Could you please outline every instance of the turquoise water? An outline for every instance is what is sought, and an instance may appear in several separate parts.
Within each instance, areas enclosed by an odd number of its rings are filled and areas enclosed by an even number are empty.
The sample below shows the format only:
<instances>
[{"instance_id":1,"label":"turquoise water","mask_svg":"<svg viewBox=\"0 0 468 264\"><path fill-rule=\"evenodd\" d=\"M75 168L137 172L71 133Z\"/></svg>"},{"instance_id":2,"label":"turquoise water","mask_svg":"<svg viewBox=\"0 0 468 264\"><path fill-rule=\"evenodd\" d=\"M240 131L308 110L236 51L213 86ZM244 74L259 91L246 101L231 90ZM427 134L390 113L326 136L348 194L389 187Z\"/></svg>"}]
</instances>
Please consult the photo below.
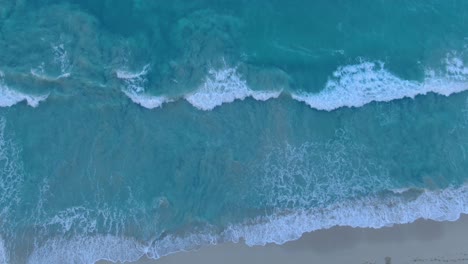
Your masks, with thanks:
<instances>
[{"instance_id":1,"label":"turquoise water","mask_svg":"<svg viewBox=\"0 0 468 264\"><path fill-rule=\"evenodd\" d=\"M424 218L440 221L455 220L463 213L468 213L468 65L468 1L277 1L224 1L74 0L0 0L0 263L93 263L98 260L131 261L144 256L155 258L208 244L243 241L248 245L280 244L299 238L303 233L339 225L377 228Z\"/></svg>"}]
</instances>

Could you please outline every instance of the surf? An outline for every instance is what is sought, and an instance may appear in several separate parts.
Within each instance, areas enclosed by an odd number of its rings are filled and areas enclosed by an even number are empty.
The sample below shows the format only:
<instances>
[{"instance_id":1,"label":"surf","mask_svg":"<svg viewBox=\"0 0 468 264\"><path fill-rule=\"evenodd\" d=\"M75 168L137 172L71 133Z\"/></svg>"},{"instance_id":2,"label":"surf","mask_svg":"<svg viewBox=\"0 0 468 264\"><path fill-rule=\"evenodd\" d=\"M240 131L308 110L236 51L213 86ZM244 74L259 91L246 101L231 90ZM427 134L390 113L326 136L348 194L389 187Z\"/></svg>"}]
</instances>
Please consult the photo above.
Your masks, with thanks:
<instances>
[{"instance_id":1,"label":"surf","mask_svg":"<svg viewBox=\"0 0 468 264\"><path fill-rule=\"evenodd\" d=\"M270 243L282 244L299 239L305 233L326 229L336 226L347 226L357 228L381 228L394 225L411 223L419 219L428 219L436 221L456 221L463 214L468 214L468 185L457 187L451 187L439 190L416 189L405 191L420 193L415 199L405 198L405 192L397 194L389 191L385 197L372 196L333 204L323 207L301 210L279 211L271 215L259 216L239 224L231 224L217 234L214 230L206 230L202 232L195 232L177 236L169 235L163 238L144 242L136 240L130 237L124 237L109 235L100 235L76 236L70 239L58 238L50 239L40 246L34 249L28 260L29 264L44 263L49 263L53 264L66 262L93 263L102 260L117 262L135 261L145 256L154 259L158 259L164 256L182 251L192 250L203 246L231 242L238 243L242 241L249 246L263 246Z\"/></svg>"},{"instance_id":2,"label":"surf","mask_svg":"<svg viewBox=\"0 0 468 264\"><path fill-rule=\"evenodd\" d=\"M423 82L403 80L385 69L385 64L382 62L363 62L358 64L339 67L332 75L327 82L324 89L317 94L301 92L291 94L292 98L305 103L313 109L330 111L344 107L361 107L372 102L388 102L405 98L409 98L413 99L419 95L425 95L429 93L434 93L446 96L468 90L468 69L460 58L454 57L447 57L445 61L445 72L437 72L430 69L426 70L426 76Z\"/></svg>"},{"instance_id":3,"label":"surf","mask_svg":"<svg viewBox=\"0 0 468 264\"><path fill-rule=\"evenodd\" d=\"M48 94L42 95L32 95L21 92L14 90L7 86L4 80L4 73L0 71L0 107L10 107L21 102L26 101L27 104L32 107L37 107L42 101L47 100Z\"/></svg>"},{"instance_id":4,"label":"surf","mask_svg":"<svg viewBox=\"0 0 468 264\"><path fill-rule=\"evenodd\" d=\"M264 101L279 97L282 91L273 91L269 90L261 91L255 91L249 88L246 82L237 72L237 68L229 68L227 67L219 70L210 69L207 76L204 81L204 82L198 89L184 97L190 104L200 110L207 111L226 103L230 103L236 100L243 100L248 97L250 97L258 101Z\"/></svg>"},{"instance_id":5,"label":"surf","mask_svg":"<svg viewBox=\"0 0 468 264\"><path fill-rule=\"evenodd\" d=\"M210 69L201 85L193 91L181 96L198 110L209 111L224 104L241 101L249 97L260 102L278 98L281 94L285 94L294 100L304 103L313 109L323 111L331 111L345 107L359 108L373 102L387 102L409 98L414 99L418 96L433 93L446 96L468 90L468 69L464 64L463 60L456 56L448 54L444 61L444 71L438 71L431 69L426 69L424 81L408 80L402 79L386 69L384 63L380 61L363 61L357 64L346 65L338 67L331 75L323 88L317 93L294 91L289 89L273 90L252 90L245 79L240 75L235 67L231 68L227 67L216 70ZM178 97L172 98L162 95L156 96L147 94L144 87L147 82L145 76L148 72L149 66L147 64L140 72L136 73L117 71L117 78L124 80L126 87L123 91L132 101L148 109L160 107L165 103L173 102L182 99Z\"/></svg>"}]
</instances>

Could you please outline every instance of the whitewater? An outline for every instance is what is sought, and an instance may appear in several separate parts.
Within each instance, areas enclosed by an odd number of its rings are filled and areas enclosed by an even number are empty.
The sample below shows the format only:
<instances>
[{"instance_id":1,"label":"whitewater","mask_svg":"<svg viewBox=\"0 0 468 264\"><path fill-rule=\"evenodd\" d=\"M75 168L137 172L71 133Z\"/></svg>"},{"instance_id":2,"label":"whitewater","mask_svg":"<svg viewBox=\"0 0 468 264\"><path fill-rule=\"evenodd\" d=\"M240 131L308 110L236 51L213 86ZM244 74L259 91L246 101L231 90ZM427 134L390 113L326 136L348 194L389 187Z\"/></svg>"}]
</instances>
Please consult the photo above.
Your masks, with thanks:
<instances>
[{"instance_id":1,"label":"whitewater","mask_svg":"<svg viewBox=\"0 0 468 264\"><path fill-rule=\"evenodd\" d=\"M287 94L293 99L305 103L312 108L318 110L332 111L344 107L361 107L372 102L387 102L407 98L413 99L417 96L432 93L448 96L455 93L459 93L467 90L468 69L462 60L454 55L448 54L444 61L445 71L426 70L426 76L422 82L401 79L387 70L383 62L374 62L364 61L358 64L342 66L337 69L328 80L324 88L319 93L310 93L298 91L268 90L253 90L249 88L247 83L234 68L225 68L218 70L210 69L202 85L194 91L181 96L197 109L207 111L211 110L226 103L230 103L250 97L257 101L264 101L277 98L282 94ZM176 101L180 98L170 98L164 95L156 96L145 93L146 76L150 65L146 65L141 72L135 73L117 70L117 78L124 80L125 86L124 93L134 102L148 109L160 107L165 103Z\"/></svg>"},{"instance_id":2,"label":"whitewater","mask_svg":"<svg viewBox=\"0 0 468 264\"><path fill-rule=\"evenodd\" d=\"M278 212L270 216L251 219L242 224L232 225L218 233L214 230L206 230L202 233L191 233L181 236L168 236L162 239L157 239L144 243L130 238L111 236L78 236L68 240L58 238L46 241L43 245L35 249L29 258L28 263L87 263L92 264L99 260L107 260L115 262L124 262L135 261L144 256L152 259L156 259L178 252L196 249L203 246L229 242L239 243L243 241L249 246L263 246L270 243L281 244L298 239L305 233L326 229L336 226L348 226L356 228L378 228L411 223L419 219L428 219L438 221L456 221L463 214L468 214L468 185L464 185L458 188L451 187L443 190L432 191L428 190L407 190L421 193L413 200L408 200L401 196L391 195L387 197L369 197L343 203L331 204L326 207L308 210Z\"/></svg>"},{"instance_id":3,"label":"whitewater","mask_svg":"<svg viewBox=\"0 0 468 264\"><path fill-rule=\"evenodd\" d=\"M332 2L327 0L305 1L198 1L176 0L170 2L145 0L81 1L76 0L42 1L2 1L0 13L0 264L45 263L94 263L100 260L123 262L145 258L158 259L173 253L224 243L243 243L250 247L286 243L299 239L306 233L340 226L378 229L425 219L436 221L455 221L468 212L468 45L467 1L418 0L402 3L366 0L361 5L348 1Z\"/></svg>"},{"instance_id":4,"label":"whitewater","mask_svg":"<svg viewBox=\"0 0 468 264\"><path fill-rule=\"evenodd\" d=\"M303 102L313 109L331 111L345 107L360 107L373 102L386 102L408 98L414 98L419 95L434 93L446 96L467 90L468 69L462 59L452 54L448 54L444 61L445 68L442 72L427 68L424 80L420 82L402 79L385 69L385 64L379 61L375 62L364 61L358 64L348 65L340 67L329 77L323 89L317 93L312 93L282 89L278 90L252 90L235 68L210 69L203 83L194 91L175 97L163 95L153 95L147 92L145 88L148 84L146 76L150 70L150 64L145 65L141 71L135 72L121 69L115 71L115 76L123 81L124 87L121 91L135 103L149 109L160 108L164 104L173 102L183 99L199 110L208 111L227 103L250 98L260 102L275 99L284 94L297 101ZM4 80L4 73L0 71L0 107L9 107L23 101L33 107L37 107L39 103L46 100L49 94L39 95L32 95L17 91L8 87ZM49 77L35 69L30 73L41 80L54 81L70 77L70 73L64 72L56 77Z\"/></svg>"}]
</instances>

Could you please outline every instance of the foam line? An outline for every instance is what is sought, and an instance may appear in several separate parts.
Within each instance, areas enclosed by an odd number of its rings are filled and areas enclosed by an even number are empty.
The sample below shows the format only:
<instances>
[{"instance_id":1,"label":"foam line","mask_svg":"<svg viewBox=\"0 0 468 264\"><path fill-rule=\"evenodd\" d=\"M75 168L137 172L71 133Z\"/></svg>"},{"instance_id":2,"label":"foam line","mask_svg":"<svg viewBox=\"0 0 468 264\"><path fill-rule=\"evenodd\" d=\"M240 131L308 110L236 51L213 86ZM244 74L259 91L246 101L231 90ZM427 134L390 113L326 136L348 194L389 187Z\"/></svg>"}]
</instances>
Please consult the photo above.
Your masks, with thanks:
<instances>
[{"instance_id":1,"label":"foam line","mask_svg":"<svg viewBox=\"0 0 468 264\"><path fill-rule=\"evenodd\" d=\"M418 219L430 219L438 221L455 221L463 214L468 214L468 184L457 188L452 187L441 190L425 190L416 198L409 200L402 195L391 192L384 198L376 196L332 204L328 206L314 209L281 212L268 216L263 216L248 220L241 224L229 225L222 233L215 234L209 231L176 237L169 235L159 240L146 243L139 242L131 238L118 237L109 235L81 236L75 237L70 240L59 238L49 240L40 247L35 249L30 256L28 263L94 263L99 260L107 260L115 262L135 261L144 256L156 259L169 254L181 251L191 250L203 245L227 242L238 242L244 240L248 246L263 245L270 243L282 244L299 238L306 232L330 228L334 226L345 226L367 228L379 228L396 224L404 224L413 222Z\"/></svg>"},{"instance_id":2,"label":"foam line","mask_svg":"<svg viewBox=\"0 0 468 264\"><path fill-rule=\"evenodd\" d=\"M164 103L171 102L171 100L163 96L153 96L145 94L132 92L130 91L124 91L124 92L133 102L138 104L146 108L151 109L161 107Z\"/></svg>"},{"instance_id":3,"label":"foam line","mask_svg":"<svg viewBox=\"0 0 468 264\"><path fill-rule=\"evenodd\" d=\"M437 221L455 221L463 214L468 214L468 185L457 188L448 188L443 190L433 191L426 190L416 199L406 202L401 195L388 197L384 199L372 197L330 205L324 208L297 211L288 213L280 213L266 217L259 217L246 223L229 227L223 235L229 239L236 242L243 238L248 246L271 244L272 243L281 244L298 239L305 233L337 226L345 226L365 228L380 228L397 224L405 224L413 222L419 219L429 219Z\"/></svg>"},{"instance_id":4,"label":"foam line","mask_svg":"<svg viewBox=\"0 0 468 264\"><path fill-rule=\"evenodd\" d=\"M331 111L343 107L361 107L372 102L387 102L407 98L414 98L419 95L424 95L428 93L436 93L446 96L468 90L468 69L460 58L453 54L448 54L444 61L445 69L438 72L428 69L424 80L420 82L402 79L386 70L384 63L364 61L358 64L343 66L334 71L321 91L317 93L301 92L290 92L292 99L303 102L312 108L319 110ZM194 91L183 96L188 102L198 109L208 111L223 104L232 102L250 97L258 101L264 101L281 96L282 90L269 90L255 91L249 88L246 81L242 78L235 68L226 67L218 70L211 69L201 86ZM145 93L144 85L147 81L145 77L150 67L146 65L140 72L117 71L117 77L126 83L125 93L135 102L147 108L153 108L161 106L165 102L175 101L176 99L163 96L152 96Z\"/></svg>"},{"instance_id":5,"label":"foam line","mask_svg":"<svg viewBox=\"0 0 468 264\"><path fill-rule=\"evenodd\" d=\"M173 101L165 96L155 96L147 94L145 90L145 85L147 82L146 76L150 69L150 65L146 64L141 71L137 72L132 72L124 70L116 70L116 76L124 82L125 86L123 90L124 94L128 97L134 102L146 108L151 109L161 107L165 103Z\"/></svg>"},{"instance_id":6,"label":"foam line","mask_svg":"<svg viewBox=\"0 0 468 264\"><path fill-rule=\"evenodd\" d=\"M236 100L243 100L248 97L251 97L259 101L265 101L273 98L277 98L281 93L281 91L255 91L250 89L247 85L246 81L240 77L235 68L226 68L219 70L210 70L209 73L201 87L194 92L185 96L186 100L195 107L201 110L211 110L225 103L230 103Z\"/></svg>"},{"instance_id":7,"label":"foam line","mask_svg":"<svg viewBox=\"0 0 468 264\"><path fill-rule=\"evenodd\" d=\"M465 67L462 60L456 57L448 57L445 61L446 69L444 73L438 73L429 69L423 82L403 80L386 70L383 63L379 62L363 62L359 64L341 67L336 70L326 84L324 89L318 93L310 93L300 92L291 94L292 98L298 101L304 102L312 108L319 110L331 111L343 107L360 107L372 102L386 102L406 98L414 98L418 95L424 95L431 92L446 96L468 90L468 68Z\"/></svg>"},{"instance_id":8,"label":"foam line","mask_svg":"<svg viewBox=\"0 0 468 264\"><path fill-rule=\"evenodd\" d=\"M4 77L4 73L0 71L0 107L10 107L22 101L26 101L29 106L34 107L38 107L39 103L47 99L48 94L44 95L31 95L14 90L10 88L5 84L3 79Z\"/></svg>"},{"instance_id":9,"label":"foam line","mask_svg":"<svg viewBox=\"0 0 468 264\"><path fill-rule=\"evenodd\" d=\"M34 107L38 107L39 103L47 99L48 95L42 95L36 96L30 95L10 89L6 86L0 84L0 107L10 107L14 105L23 101L26 101L29 106Z\"/></svg>"}]
</instances>

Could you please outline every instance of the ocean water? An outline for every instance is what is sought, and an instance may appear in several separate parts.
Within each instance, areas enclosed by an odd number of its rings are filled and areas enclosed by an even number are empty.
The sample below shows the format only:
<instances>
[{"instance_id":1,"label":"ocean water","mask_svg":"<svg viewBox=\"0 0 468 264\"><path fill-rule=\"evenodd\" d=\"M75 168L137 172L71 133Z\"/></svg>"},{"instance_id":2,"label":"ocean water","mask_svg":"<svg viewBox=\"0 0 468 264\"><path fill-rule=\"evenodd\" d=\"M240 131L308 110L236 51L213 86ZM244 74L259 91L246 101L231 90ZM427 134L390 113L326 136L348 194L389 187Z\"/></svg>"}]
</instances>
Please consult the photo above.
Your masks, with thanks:
<instances>
[{"instance_id":1,"label":"ocean water","mask_svg":"<svg viewBox=\"0 0 468 264\"><path fill-rule=\"evenodd\" d=\"M452 0L361 1L197 0L154 1L150 0L0 0L0 263L92 263L103 259L117 262L132 261L144 256L153 258L206 245L235 241L251 245L280 244L297 239L304 233L336 226L369 227L376 228L423 219L454 221L468 209L468 2Z\"/></svg>"}]
</instances>

